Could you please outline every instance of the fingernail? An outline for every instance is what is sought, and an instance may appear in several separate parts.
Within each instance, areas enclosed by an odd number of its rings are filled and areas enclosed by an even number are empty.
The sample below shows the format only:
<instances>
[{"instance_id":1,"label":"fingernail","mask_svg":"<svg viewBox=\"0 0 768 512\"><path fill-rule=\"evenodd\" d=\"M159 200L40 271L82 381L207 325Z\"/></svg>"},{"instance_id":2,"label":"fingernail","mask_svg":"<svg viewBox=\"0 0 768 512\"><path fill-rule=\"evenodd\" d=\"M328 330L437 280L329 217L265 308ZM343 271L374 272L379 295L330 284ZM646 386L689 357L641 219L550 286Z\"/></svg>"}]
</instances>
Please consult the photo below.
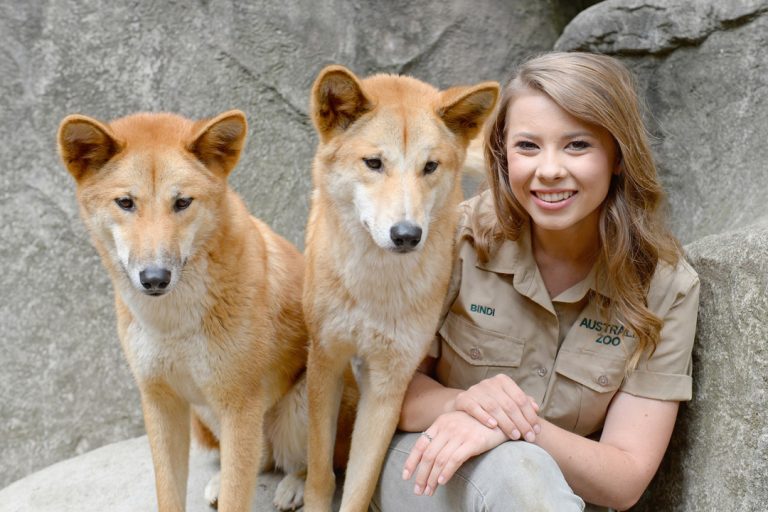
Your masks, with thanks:
<instances>
[{"instance_id":1,"label":"fingernail","mask_svg":"<svg viewBox=\"0 0 768 512\"><path fill-rule=\"evenodd\" d=\"M512 439L518 440L521 436L521 433L516 429L512 431Z\"/></svg>"},{"instance_id":2,"label":"fingernail","mask_svg":"<svg viewBox=\"0 0 768 512\"><path fill-rule=\"evenodd\" d=\"M533 429L536 434L540 434L541 430L541 426L539 424L535 424L537 425L534 425Z\"/></svg>"},{"instance_id":3,"label":"fingernail","mask_svg":"<svg viewBox=\"0 0 768 512\"><path fill-rule=\"evenodd\" d=\"M425 493L427 496L431 496L433 492L430 486L427 486L425 489Z\"/></svg>"},{"instance_id":4,"label":"fingernail","mask_svg":"<svg viewBox=\"0 0 768 512\"><path fill-rule=\"evenodd\" d=\"M417 483L414 488L414 493L417 495L421 495L422 493L422 489Z\"/></svg>"},{"instance_id":5,"label":"fingernail","mask_svg":"<svg viewBox=\"0 0 768 512\"><path fill-rule=\"evenodd\" d=\"M437 480L440 485L444 484L445 480L444 476L442 475L440 475Z\"/></svg>"},{"instance_id":6,"label":"fingernail","mask_svg":"<svg viewBox=\"0 0 768 512\"><path fill-rule=\"evenodd\" d=\"M535 436L534 432L530 431L526 433L525 438L526 441L531 443L535 441Z\"/></svg>"},{"instance_id":7,"label":"fingernail","mask_svg":"<svg viewBox=\"0 0 768 512\"><path fill-rule=\"evenodd\" d=\"M497 425L497 423L495 419L490 417L487 423L490 427L495 428Z\"/></svg>"},{"instance_id":8,"label":"fingernail","mask_svg":"<svg viewBox=\"0 0 768 512\"><path fill-rule=\"evenodd\" d=\"M410 472L408 469L404 469L403 473L402 474L402 479L404 480L408 480L410 476Z\"/></svg>"}]
</instances>

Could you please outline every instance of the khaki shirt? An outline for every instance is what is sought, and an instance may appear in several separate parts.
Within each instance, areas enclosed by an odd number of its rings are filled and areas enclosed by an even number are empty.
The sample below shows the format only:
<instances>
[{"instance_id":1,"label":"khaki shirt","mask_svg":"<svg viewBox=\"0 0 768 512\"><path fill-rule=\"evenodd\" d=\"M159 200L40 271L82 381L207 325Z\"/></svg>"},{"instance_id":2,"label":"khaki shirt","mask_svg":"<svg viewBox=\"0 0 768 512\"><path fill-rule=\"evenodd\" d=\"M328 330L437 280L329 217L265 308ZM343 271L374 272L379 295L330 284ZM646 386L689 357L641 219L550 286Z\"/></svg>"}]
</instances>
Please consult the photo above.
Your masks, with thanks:
<instances>
[{"instance_id":1,"label":"khaki shirt","mask_svg":"<svg viewBox=\"0 0 768 512\"><path fill-rule=\"evenodd\" d=\"M582 281L551 300L533 257L529 229L524 229L517 241L505 241L486 264L480 264L476 258L470 219L477 208L492 208L490 196L484 193L462 204L463 212L459 233L458 250L446 315L429 355L437 357L435 378L445 386L463 389L499 373L508 375L541 406L539 415L563 428L585 436L601 430L611 398L620 390L640 397L677 401L690 400L692 391L691 358L698 309L699 281L695 272L682 258L676 268L660 263L650 284L647 300L649 309L664 321L660 341L651 359L645 353L635 370L627 374L626 365L638 342L618 321L607 322L600 316L595 298L598 292L594 270Z\"/></svg>"}]
</instances>

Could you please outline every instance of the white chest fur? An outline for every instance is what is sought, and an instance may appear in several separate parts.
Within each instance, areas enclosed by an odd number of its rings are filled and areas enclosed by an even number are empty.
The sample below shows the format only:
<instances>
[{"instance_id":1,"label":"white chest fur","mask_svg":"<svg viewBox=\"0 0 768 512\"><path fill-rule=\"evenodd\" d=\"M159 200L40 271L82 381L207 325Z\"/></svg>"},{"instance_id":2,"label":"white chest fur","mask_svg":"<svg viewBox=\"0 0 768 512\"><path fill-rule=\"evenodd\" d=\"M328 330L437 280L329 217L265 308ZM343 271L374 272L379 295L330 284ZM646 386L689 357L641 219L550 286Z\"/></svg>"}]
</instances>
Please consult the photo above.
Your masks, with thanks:
<instances>
[{"instance_id":1,"label":"white chest fur","mask_svg":"<svg viewBox=\"0 0 768 512\"><path fill-rule=\"evenodd\" d=\"M202 327L208 296L202 279L190 272L166 297L149 297L132 289L123 289L121 296L132 313L133 319L126 332L126 343L133 370L140 380L162 380L172 387L177 393L193 405L207 405L204 391L214 374L210 350L212 345L205 335Z\"/></svg>"}]
</instances>

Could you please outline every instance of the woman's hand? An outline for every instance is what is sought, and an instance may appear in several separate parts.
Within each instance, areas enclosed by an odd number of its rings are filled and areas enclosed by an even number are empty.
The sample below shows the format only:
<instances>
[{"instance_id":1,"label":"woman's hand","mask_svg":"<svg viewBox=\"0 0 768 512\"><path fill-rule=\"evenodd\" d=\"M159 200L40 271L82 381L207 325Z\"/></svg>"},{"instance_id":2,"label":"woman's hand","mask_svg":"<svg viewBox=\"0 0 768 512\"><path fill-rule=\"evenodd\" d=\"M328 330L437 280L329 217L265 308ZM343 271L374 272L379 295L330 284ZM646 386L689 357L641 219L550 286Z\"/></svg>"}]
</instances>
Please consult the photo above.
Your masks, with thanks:
<instances>
[{"instance_id":1,"label":"woman's hand","mask_svg":"<svg viewBox=\"0 0 768 512\"><path fill-rule=\"evenodd\" d=\"M535 434L540 432L538 413L539 407L531 397L525 394L515 382L507 375L500 374L484 380L457 395L454 404L456 410L463 411L490 428L499 428L511 439L516 440L522 437L529 442L535 442Z\"/></svg>"},{"instance_id":2,"label":"woman's hand","mask_svg":"<svg viewBox=\"0 0 768 512\"><path fill-rule=\"evenodd\" d=\"M406 480L415 474L415 483L414 492L418 495L432 495L438 484L445 484L465 461L472 457L490 450L508 440L505 434L500 429L490 429L463 411L454 411L440 415L430 427L423 432L412 449L404 466L403 479Z\"/></svg>"}]
</instances>

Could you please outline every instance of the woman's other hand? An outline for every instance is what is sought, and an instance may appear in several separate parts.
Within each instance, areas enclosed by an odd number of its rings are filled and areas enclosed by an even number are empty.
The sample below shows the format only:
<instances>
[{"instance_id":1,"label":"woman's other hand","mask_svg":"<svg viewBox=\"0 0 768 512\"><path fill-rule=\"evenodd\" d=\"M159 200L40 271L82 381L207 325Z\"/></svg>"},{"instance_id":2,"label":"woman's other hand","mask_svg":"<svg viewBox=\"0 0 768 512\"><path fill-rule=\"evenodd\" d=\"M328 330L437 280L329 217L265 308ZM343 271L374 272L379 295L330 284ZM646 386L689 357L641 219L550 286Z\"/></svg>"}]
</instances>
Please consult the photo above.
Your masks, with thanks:
<instances>
[{"instance_id":1,"label":"woman's other hand","mask_svg":"<svg viewBox=\"0 0 768 512\"><path fill-rule=\"evenodd\" d=\"M425 430L414 445L404 466L403 479L406 480L415 475L414 493L418 495L432 495L439 484L445 484L462 464L470 458L490 450L508 440L506 435L499 429L491 429L481 424L473 417L462 411L454 411L440 415L429 428Z\"/></svg>"},{"instance_id":2,"label":"woman's other hand","mask_svg":"<svg viewBox=\"0 0 768 512\"><path fill-rule=\"evenodd\" d=\"M491 428L500 428L510 439L517 440L522 437L529 442L534 442L536 434L540 432L540 428L537 414L539 407L532 397L525 394L515 382L507 375L499 374L493 377L483 380L457 395L454 402L454 409L465 412L481 423Z\"/></svg>"}]
</instances>

